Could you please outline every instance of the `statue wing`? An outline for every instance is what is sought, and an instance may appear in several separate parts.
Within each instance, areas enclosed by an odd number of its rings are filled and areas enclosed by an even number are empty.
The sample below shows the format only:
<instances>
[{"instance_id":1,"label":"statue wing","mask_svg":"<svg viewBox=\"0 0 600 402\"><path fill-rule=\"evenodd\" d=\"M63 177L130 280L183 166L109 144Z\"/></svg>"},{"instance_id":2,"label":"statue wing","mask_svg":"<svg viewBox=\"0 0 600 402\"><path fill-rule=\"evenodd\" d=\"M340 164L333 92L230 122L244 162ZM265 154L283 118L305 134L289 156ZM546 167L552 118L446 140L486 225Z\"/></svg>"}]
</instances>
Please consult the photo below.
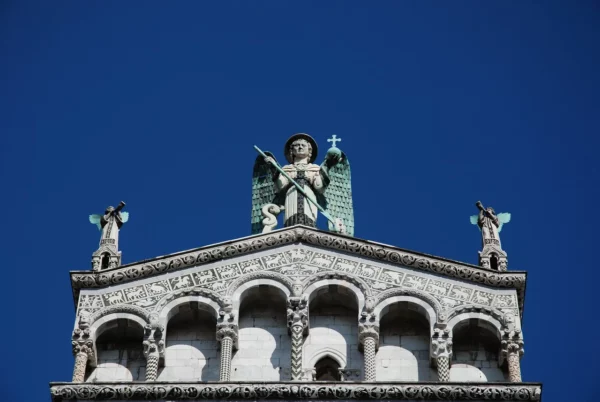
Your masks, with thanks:
<instances>
[{"instance_id":1,"label":"statue wing","mask_svg":"<svg viewBox=\"0 0 600 402\"><path fill-rule=\"evenodd\" d=\"M121 215L121 219L123 223L126 223L128 221L129 217L129 212L124 211L120 213Z\"/></svg>"},{"instance_id":2,"label":"statue wing","mask_svg":"<svg viewBox=\"0 0 600 402\"><path fill-rule=\"evenodd\" d=\"M99 228L97 229L101 230L101 215L95 214L91 214L93 215L89 215L89 219L90 223L94 224Z\"/></svg>"},{"instance_id":3,"label":"statue wing","mask_svg":"<svg viewBox=\"0 0 600 402\"><path fill-rule=\"evenodd\" d=\"M251 220L252 228L251 233L256 234L261 233L263 228L262 221L263 217L261 211L262 207L266 204L271 203L277 203L276 197L275 184L273 178L273 172L271 166L264 161L264 156L258 155L254 164L252 182L252 205ZM266 151L265 154L275 159L272 153Z\"/></svg>"},{"instance_id":4,"label":"statue wing","mask_svg":"<svg viewBox=\"0 0 600 402\"><path fill-rule=\"evenodd\" d=\"M470 215L470 220L471 224L476 225L479 227L478 224L478 215L472 215L471 217Z\"/></svg>"},{"instance_id":5,"label":"statue wing","mask_svg":"<svg viewBox=\"0 0 600 402\"><path fill-rule=\"evenodd\" d=\"M499 223L498 232L500 232L502 230L503 224L508 223L510 222L511 218L511 214L509 213L499 213L497 216Z\"/></svg>"},{"instance_id":6,"label":"statue wing","mask_svg":"<svg viewBox=\"0 0 600 402\"><path fill-rule=\"evenodd\" d=\"M346 228L346 234L354 236L354 218L352 197L351 184L351 170L349 161L344 152L339 163L329 169L328 172L330 182L323 194L327 204L324 206L334 219L337 218L341 219ZM329 221L329 230L334 231L335 229L333 224Z\"/></svg>"}]
</instances>

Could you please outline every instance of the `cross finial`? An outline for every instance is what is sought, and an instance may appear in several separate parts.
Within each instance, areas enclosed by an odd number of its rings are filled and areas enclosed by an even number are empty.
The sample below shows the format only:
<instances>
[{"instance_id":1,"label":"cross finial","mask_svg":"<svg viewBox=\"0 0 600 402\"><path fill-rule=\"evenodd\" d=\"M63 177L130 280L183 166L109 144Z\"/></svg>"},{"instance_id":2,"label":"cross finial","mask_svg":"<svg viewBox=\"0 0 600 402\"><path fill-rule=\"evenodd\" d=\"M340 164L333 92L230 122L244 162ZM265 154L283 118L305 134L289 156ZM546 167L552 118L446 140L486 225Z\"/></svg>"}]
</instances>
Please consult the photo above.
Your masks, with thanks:
<instances>
[{"instance_id":1,"label":"cross finial","mask_svg":"<svg viewBox=\"0 0 600 402\"><path fill-rule=\"evenodd\" d=\"M328 139L327 138L327 142L331 142L332 143L332 147L336 147L336 143L339 142L343 141L342 140L341 138L336 138L338 137L334 134L333 133L332 138Z\"/></svg>"}]
</instances>

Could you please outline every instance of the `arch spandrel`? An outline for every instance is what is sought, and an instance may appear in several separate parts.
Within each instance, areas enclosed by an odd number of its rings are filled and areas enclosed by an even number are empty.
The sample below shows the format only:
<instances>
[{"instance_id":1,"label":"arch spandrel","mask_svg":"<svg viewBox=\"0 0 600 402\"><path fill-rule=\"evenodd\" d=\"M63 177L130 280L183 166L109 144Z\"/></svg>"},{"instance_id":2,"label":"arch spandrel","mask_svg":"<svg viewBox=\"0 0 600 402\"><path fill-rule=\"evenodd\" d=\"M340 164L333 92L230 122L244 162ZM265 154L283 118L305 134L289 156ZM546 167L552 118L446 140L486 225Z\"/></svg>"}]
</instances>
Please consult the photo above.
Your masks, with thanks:
<instances>
[{"instance_id":1,"label":"arch spandrel","mask_svg":"<svg viewBox=\"0 0 600 402\"><path fill-rule=\"evenodd\" d=\"M431 306L438 322L446 322L449 312L464 306L475 305L482 309L496 309L505 314L514 314L514 321L519 321L517 290L495 289L465 280L445 277L441 274L426 272L403 266L400 260L394 265L363 257L304 244L293 244L271 249L254 252L244 256L165 273L154 277L113 286L102 290L81 290L78 309L92 315L104 308L127 304L148 312L158 311L165 305L164 300L175 294L182 294L192 289L205 291L204 296L220 304L227 298L231 298L241 286L256 280L273 281L274 286L280 286L285 294L300 294L312 284L325 279L335 280L341 285L347 284L359 289L365 301L374 297L380 304L386 297L413 296Z\"/></svg>"}]
</instances>

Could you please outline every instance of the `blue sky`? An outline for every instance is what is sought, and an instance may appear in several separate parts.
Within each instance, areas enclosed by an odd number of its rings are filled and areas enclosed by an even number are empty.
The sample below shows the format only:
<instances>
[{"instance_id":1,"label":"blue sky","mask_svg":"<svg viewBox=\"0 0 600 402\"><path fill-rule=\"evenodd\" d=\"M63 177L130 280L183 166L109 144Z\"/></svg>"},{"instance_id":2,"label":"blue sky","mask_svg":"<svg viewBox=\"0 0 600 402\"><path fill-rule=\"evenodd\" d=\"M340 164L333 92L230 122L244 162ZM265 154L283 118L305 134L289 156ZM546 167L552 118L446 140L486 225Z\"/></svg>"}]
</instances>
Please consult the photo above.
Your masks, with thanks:
<instances>
[{"instance_id":1,"label":"blue sky","mask_svg":"<svg viewBox=\"0 0 600 402\"><path fill-rule=\"evenodd\" d=\"M525 355L522 361L524 381L544 381L544 401L595 401L599 353L594 341L598 330L592 308L599 278L595 249L599 219L593 209L598 199L599 74L600 8L597 2L498 1L266 2L52 2L4 1L0 7L0 176L2 187L3 303L4 399L14 401L49 401L48 382L70 380L73 360L70 343L74 314L68 271L87 269L99 235L86 217L124 199L132 216L120 235L123 260L129 262L248 235L250 227L251 174L256 144L283 159L282 146L293 132L308 132L320 143L323 156L327 138L336 133L352 164L356 236L476 264L481 235L468 221L477 200L513 215L502 233L510 269L529 271L524 322Z\"/></svg>"}]
</instances>

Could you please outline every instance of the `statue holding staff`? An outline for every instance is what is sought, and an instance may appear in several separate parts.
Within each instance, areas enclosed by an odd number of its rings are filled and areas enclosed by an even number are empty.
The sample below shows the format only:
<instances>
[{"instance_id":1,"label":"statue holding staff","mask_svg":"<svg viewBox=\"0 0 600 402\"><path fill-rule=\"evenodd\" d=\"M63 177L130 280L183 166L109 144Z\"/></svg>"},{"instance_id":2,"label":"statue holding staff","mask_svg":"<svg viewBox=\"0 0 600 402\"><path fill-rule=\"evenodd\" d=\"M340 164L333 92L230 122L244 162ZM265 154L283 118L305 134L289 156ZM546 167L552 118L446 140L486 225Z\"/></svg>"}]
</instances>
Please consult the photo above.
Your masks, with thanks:
<instances>
[{"instance_id":1,"label":"statue holding staff","mask_svg":"<svg viewBox=\"0 0 600 402\"><path fill-rule=\"evenodd\" d=\"M321 165L314 164L318 151L317 144L309 134L300 133L294 135L285 143L284 154L289 164L280 168L272 153L262 151L255 147L260 154L254 164L253 180L252 234L271 229L274 225L263 225L263 217L268 217L264 221L274 222L262 211L284 211L284 218L283 222L285 227L300 224L315 227L319 209L330 221L329 228L338 232L337 227L344 227L346 233L352 235L354 226L350 182L350 165L346 155L334 145L339 139L333 138L333 147L328 151L325 159ZM265 208L269 204L275 205ZM338 220L332 220L332 216Z\"/></svg>"}]
</instances>

